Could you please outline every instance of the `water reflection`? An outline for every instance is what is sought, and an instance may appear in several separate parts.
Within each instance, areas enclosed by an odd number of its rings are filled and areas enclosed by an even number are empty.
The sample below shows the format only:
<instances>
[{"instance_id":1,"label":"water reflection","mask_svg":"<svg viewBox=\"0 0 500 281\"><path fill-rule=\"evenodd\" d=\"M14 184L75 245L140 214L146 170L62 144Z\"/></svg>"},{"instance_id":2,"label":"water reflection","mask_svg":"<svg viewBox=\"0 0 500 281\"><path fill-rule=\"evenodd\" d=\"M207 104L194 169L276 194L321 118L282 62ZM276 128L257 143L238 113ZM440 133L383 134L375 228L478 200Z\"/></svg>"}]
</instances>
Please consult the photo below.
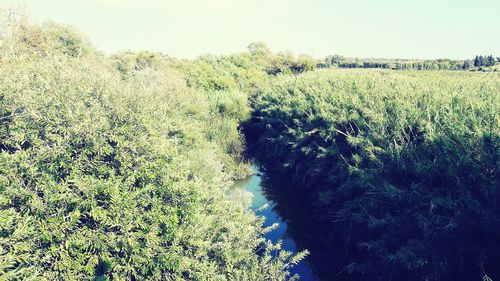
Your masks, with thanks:
<instances>
[{"instance_id":1,"label":"water reflection","mask_svg":"<svg viewBox=\"0 0 500 281\"><path fill-rule=\"evenodd\" d=\"M334 230L328 228L329 224L325 224L325 214L315 214L311 205L315 202L310 199L304 190L293 186L289 177L283 176L266 168L266 166L254 165L253 167L255 174L246 180L238 182L236 185L250 192L253 196L252 209L256 210L267 203L269 207L263 210L256 211L257 215L266 217L265 226L269 226L275 223L279 223L279 228L267 234L266 238L276 243L279 239L283 239L283 248L289 251L296 252L306 249L311 253L307 258L292 270L292 274L298 273L304 281L335 280L349 281L354 280L369 280L362 276L350 274L350 268L341 266L346 260L345 241L333 236Z\"/></svg>"},{"instance_id":2,"label":"water reflection","mask_svg":"<svg viewBox=\"0 0 500 281\"><path fill-rule=\"evenodd\" d=\"M296 235L302 231L294 229L298 221L292 218L289 214L285 216L283 212L282 204L278 204L278 199L274 191L276 188L270 188L273 183L262 169L254 165L253 167L255 174L247 179L236 183L235 186L245 189L253 195L251 207L255 211L257 215L265 217L264 227L273 225L275 223L279 224L278 228L266 234L265 238L270 240L275 243L281 239L283 249L294 253L306 249L296 243ZM293 267L291 271L292 275L297 273L301 276L301 280L308 281L319 281L320 279L314 274L308 257L297 265ZM264 209L258 209L266 204L269 206ZM288 202L293 206L296 206L292 202ZM300 208L297 209L300 214Z\"/></svg>"},{"instance_id":3,"label":"water reflection","mask_svg":"<svg viewBox=\"0 0 500 281\"><path fill-rule=\"evenodd\" d=\"M377 264L376 257L359 253L349 248L348 239L342 240L336 235L331 223L325 223L328 219L328 215L315 213L312 210L319 209L311 206L314 202L303 188L291 185L291 178L261 167L253 167L257 174L251 177L243 186L254 195L252 208L256 209L265 204L270 204L269 208L256 213L267 217L265 227L279 222L280 226L276 231L268 233L266 237L274 242L284 238L283 245L285 249L294 252L307 249L311 252L306 260L293 269L292 273L297 273L302 276L302 280L388 280L377 277L351 271L355 266L359 267L361 261L367 264ZM494 267L500 263L497 254L487 263L482 263L466 256L461 257L464 261L461 268L453 268L454 272L448 273L438 280L481 280L487 271L492 280L497 280L500 275L500 267ZM421 272L413 272L398 268L393 268L394 277L389 280L424 280ZM496 243L490 240L483 243ZM473 243L478 244L478 240ZM482 280L491 280L486 278Z\"/></svg>"},{"instance_id":4,"label":"water reflection","mask_svg":"<svg viewBox=\"0 0 500 281\"><path fill-rule=\"evenodd\" d=\"M264 194L267 199L275 203L273 209L287 224L287 234L292 237L299 249L307 249L311 252L308 258L308 262L318 281L319 280L360 280L361 276L354 276L349 274L349 269L338 265L342 264L340 260L345 259L344 246L344 241L335 240L339 238L327 234L334 233L334 230L327 228L329 224L324 224L325 214L316 214L313 210L318 209L311 206L314 202L304 190L292 185L290 178L279 174L271 170L267 170L261 167L261 180L262 189Z\"/></svg>"}]
</instances>

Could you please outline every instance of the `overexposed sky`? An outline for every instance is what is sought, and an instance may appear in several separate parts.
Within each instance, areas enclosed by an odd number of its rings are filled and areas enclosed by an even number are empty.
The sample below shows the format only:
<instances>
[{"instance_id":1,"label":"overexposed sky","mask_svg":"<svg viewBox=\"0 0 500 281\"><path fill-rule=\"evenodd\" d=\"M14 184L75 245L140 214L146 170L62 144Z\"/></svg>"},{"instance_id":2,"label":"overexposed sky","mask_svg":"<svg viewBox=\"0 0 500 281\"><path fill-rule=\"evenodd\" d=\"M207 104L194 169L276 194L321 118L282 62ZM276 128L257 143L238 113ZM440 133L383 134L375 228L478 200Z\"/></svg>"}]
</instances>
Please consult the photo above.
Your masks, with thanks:
<instances>
[{"instance_id":1,"label":"overexposed sky","mask_svg":"<svg viewBox=\"0 0 500 281\"><path fill-rule=\"evenodd\" d=\"M123 49L159 51L180 58L192 58L205 53L228 54L243 51L250 42L263 41L274 51L290 50L296 53L305 53L318 57L334 54L364 57L411 58L470 58L477 54L492 54L500 57L500 0L25 0L32 18L38 21L48 18L58 22L74 25L89 38L96 47L109 54ZM9 5L17 0L0 0L0 5Z\"/></svg>"}]
</instances>

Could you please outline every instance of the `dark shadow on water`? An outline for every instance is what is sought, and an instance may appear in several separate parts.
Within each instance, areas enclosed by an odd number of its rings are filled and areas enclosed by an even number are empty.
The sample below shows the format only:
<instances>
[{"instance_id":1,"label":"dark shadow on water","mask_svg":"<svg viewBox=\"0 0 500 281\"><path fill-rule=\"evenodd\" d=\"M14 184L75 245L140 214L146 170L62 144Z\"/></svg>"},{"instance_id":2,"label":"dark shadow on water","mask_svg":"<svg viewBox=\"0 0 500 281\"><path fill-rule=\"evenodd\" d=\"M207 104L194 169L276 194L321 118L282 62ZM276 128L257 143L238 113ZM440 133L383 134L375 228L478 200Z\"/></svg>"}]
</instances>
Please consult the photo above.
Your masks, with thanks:
<instances>
[{"instance_id":1,"label":"dark shadow on water","mask_svg":"<svg viewBox=\"0 0 500 281\"><path fill-rule=\"evenodd\" d=\"M349 269L340 267L337 261L344 257L343 241L332 241L333 237L325 236L325 233L329 233L333 232L319 219L319 214L315 214L311 205L312 201L302 189L294 187L289 178L269 169L264 166L259 166L260 171L259 175L261 179L262 192L269 202L272 202L271 208L286 224L286 237L294 242L298 250L308 249L310 253L306 260L316 278L314 279L308 279L308 275L304 276L301 280L359 280L359 276L348 275ZM300 268L297 272L302 276ZM324 241L324 239L329 239L329 241Z\"/></svg>"},{"instance_id":2,"label":"dark shadow on water","mask_svg":"<svg viewBox=\"0 0 500 281\"><path fill-rule=\"evenodd\" d=\"M255 212L260 216L266 216L265 226L269 226L275 223L280 223L279 228L267 234L266 238L274 242L282 239L284 249L295 253L305 249L309 250L310 255L292 270L292 275L296 273L300 275L302 280L308 281L325 280L344 280L348 281L361 280L381 280L378 278L351 272L350 268L345 266L347 260L353 259L352 266L355 266L356 253L346 253L345 241L333 235L335 229L330 229L321 214L315 214L311 205L313 201L307 196L307 191L292 184L290 177L281 175L263 165L254 164L256 175L238 184L253 194L252 209L257 209L265 204L270 205L266 209ZM458 270L461 274L454 274L445 280L481 280L476 277L483 276L475 261L471 261L469 270ZM420 280L416 274L411 272L398 272L394 280ZM489 267L488 271L493 280L497 280L499 271Z\"/></svg>"},{"instance_id":3,"label":"dark shadow on water","mask_svg":"<svg viewBox=\"0 0 500 281\"><path fill-rule=\"evenodd\" d=\"M279 224L278 228L266 234L265 238L275 243L281 240L283 249L293 253L297 253L307 248L305 248L298 244L296 234L303 233L302 229L296 229L298 223L306 222L307 217L305 213L299 217L289 216L282 212L283 205L292 206L297 206L299 198L292 196L288 202L282 202L280 198L275 197L275 191L274 184L280 184L277 182L270 182L266 172L260 167L253 165L255 174L247 179L235 183L235 188L242 188L251 193L253 197L251 207L255 211L257 215L265 217L264 227L270 226L276 223ZM300 280L309 281L319 281L320 279L313 272L310 261L310 257L308 257L292 268L291 275L297 274L301 276ZM269 206L266 208L260 208L265 205ZM291 195L296 195L296 193L287 193Z\"/></svg>"},{"instance_id":4,"label":"dark shadow on water","mask_svg":"<svg viewBox=\"0 0 500 281\"><path fill-rule=\"evenodd\" d=\"M327 224L322 223L312 211L311 201L305 193L301 193L299 188L293 187L288 177L282 176L257 164L253 166L255 174L247 179L235 183L235 188L243 188L253 195L251 208L256 211L257 215L266 217L264 227L270 226L275 223L279 224L278 228L266 234L265 238L275 243L282 239L282 249L296 253L307 249L311 254L291 270L292 275L298 273L303 281L336 280L360 280L358 276L347 274L350 270L338 266L337 260L342 258L344 253L342 240L335 243L331 241L324 241L326 232L331 234L331 230L325 227ZM268 207L261 210L258 209L267 203Z\"/></svg>"}]
</instances>

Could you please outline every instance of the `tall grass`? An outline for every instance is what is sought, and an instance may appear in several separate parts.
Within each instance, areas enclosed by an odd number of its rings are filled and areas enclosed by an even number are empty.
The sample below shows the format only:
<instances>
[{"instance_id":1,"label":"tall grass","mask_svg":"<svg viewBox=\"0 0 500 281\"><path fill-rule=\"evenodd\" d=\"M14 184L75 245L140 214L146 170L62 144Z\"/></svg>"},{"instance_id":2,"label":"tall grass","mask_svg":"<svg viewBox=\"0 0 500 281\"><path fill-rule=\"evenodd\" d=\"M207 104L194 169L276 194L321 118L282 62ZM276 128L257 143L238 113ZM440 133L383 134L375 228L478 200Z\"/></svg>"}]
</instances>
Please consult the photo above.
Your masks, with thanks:
<instances>
[{"instance_id":1,"label":"tall grass","mask_svg":"<svg viewBox=\"0 0 500 281\"><path fill-rule=\"evenodd\" d=\"M499 190L500 152L500 78L498 74L437 72L399 72L359 70L311 72L297 77L285 77L263 91L254 102L255 111L247 129L256 139L260 158L293 178L294 183L308 190L320 223L329 226L329 233L324 233L325 246L338 240L345 241L345 250L339 259L338 271L354 270L365 276L377 276L381 281L390 278L405 278L437 280L466 273L478 272L479 264L485 270L496 270L493 265L499 258L498 238L500 234L500 194Z\"/></svg>"}]
</instances>

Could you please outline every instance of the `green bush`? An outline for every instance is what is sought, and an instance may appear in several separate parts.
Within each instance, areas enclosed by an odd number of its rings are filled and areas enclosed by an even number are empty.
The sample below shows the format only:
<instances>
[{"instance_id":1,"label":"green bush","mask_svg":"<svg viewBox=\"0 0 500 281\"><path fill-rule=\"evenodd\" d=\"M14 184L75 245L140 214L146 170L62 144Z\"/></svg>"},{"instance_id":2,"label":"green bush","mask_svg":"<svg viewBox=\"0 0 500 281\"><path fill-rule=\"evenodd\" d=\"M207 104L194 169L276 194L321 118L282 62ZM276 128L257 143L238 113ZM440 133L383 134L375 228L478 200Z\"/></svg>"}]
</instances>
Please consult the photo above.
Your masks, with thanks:
<instances>
[{"instance_id":1,"label":"green bush","mask_svg":"<svg viewBox=\"0 0 500 281\"><path fill-rule=\"evenodd\" d=\"M215 102L223 108L220 116L213 114L212 102L206 95L186 86L184 78L175 71L167 67L167 59L148 53L119 55L107 59L97 52L71 29L50 23L41 26L20 24L14 26L10 35L3 35L0 53L0 280L11 280L281 280L290 278L288 270L300 257L294 257L262 239L262 219L257 218L241 200L227 197L227 189L235 175L228 167L228 161L241 151L238 132L233 124L225 126L233 141L224 152L220 145L210 140L212 120L222 123L225 115L236 118L244 104L239 100Z\"/></svg>"}]
</instances>

